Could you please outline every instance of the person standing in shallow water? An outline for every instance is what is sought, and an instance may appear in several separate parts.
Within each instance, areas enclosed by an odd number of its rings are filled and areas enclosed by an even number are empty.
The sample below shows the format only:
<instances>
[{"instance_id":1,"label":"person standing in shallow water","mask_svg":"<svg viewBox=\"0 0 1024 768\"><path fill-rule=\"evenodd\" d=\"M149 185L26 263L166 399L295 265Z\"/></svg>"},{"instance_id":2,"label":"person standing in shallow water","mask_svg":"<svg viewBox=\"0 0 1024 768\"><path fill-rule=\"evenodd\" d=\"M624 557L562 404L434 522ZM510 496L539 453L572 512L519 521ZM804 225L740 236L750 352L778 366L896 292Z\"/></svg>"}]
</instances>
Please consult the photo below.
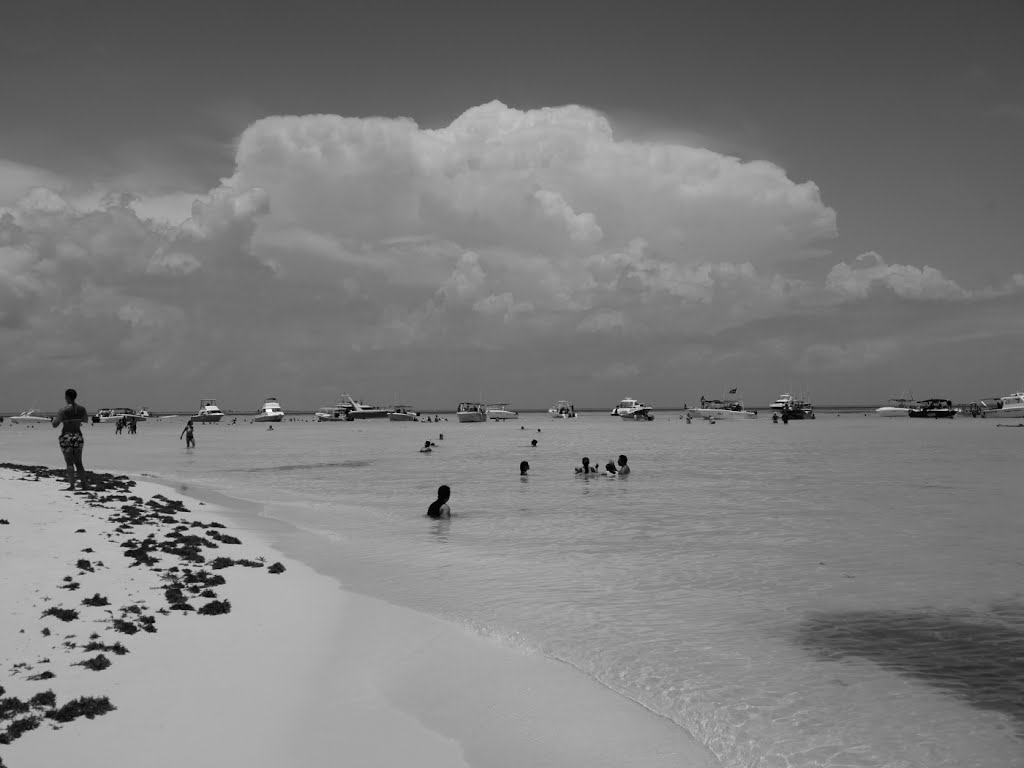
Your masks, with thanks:
<instances>
[{"instance_id":1,"label":"person standing in shallow water","mask_svg":"<svg viewBox=\"0 0 1024 768\"><path fill-rule=\"evenodd\" d=\"M186 448L195 448L194 429L193 421L191 418L184 427L179 439L184 435L186 439Z\"/></svg>"},{"instance_id":2,"label":"person standing in shallow water","mask_svg":"<svg viewBox=\"0 0 1024 768\"><path fill-rule=\"evenodd\" d=\"M450 497L450 488L446 485L442 485L438 488L437 499L428 506L427 516L433 519L451 518L450 509L447 503Z\"/></svg>"},{"instance_id":3,"label":"person standing in shallow water","mask_svg":"<svg viewBox=\"0 0 1024 768\"><path fill-rule=\"evenodd\" d=\"M618 460L618 475L626 475L630 473L630 469L627 463L628 459L626 455L619 455Z\"/></svg>"},{"instance_id":4,"label":"person standing in shallow water","mask_svg":"<svg viewBox=\"0 0 1024 768\"><path fill-rule=\"evenodd\" d=\"M81 424L87 420L88 416L85 408L76 402L77 396L76 390L70 388L65 391L66 405L60 409L51 422L53 429L61 425L62 429L59 439L59 444L66 463L67 479L70 491L75 489L76 471L83 488L85 487L85 471L83 463L84 437L81 432Z\"/></svg>"},{"instance_id":5,"label":"person standing in shallow water","mask_svg":"<svg viewBox=\"0 0 1024 768\"><path fill-rule=\"evenodd\" d=\"M528 461L521 461L520 466L520 476L527 476L528 472L530 468Z\"/></svg>"}]
</instances>

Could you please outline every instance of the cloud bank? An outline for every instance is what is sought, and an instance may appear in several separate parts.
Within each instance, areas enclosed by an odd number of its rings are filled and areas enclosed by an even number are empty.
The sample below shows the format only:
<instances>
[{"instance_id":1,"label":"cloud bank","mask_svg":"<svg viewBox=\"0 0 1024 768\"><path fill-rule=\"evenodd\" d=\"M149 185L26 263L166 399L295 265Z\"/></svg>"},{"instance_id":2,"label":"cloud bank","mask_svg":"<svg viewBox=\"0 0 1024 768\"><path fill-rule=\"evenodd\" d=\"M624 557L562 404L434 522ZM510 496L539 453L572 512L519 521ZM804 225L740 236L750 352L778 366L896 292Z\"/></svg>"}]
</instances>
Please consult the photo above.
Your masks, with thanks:
<instances>
[{"instance_id":1,"label":"cloud bank","mask_svg":"<svg viewBox=\"0 0 1024 768\"><path fill-rule=\"evenodd\" d=\"M724 375L701 350L750 348L752 361L773 355L777 370L830 370L876 364L899 352L900 344L882 334L863 339L841 322L874 302L957 304L962 308L1020 296L1024 275L1015 275L996 288L964 288L931 267L890 264L873 252L834 266L823 281L794 276L836 235L836 216L812 181L796 182L774 163L741 160L702 148L618 139L604 115L578 106L521 111L494 102L470 109L444 128L424 129L407 119L316 115L269 117L250 124L237 142L234 174L191 203L191 216L181 224L153 212L181 208L112 191L84 202L42 171L22 170L0 215L0 342L7 351L0 369L26 393L79 376L128 398L185 402L220 392L228 407L249 407L268 388L312 406L344 389L390 392L440 405L486 388L496 396L556 399L558 381L601 396L634 385L675 402L681 360L704 359L706 378ZM801 323L812 317L828 317L829 338L796 332L769 344L772 324ZM540 367L555 384L537 381ZM451 394L460 381L468 394Z\"/></svg>"}]
</instances>

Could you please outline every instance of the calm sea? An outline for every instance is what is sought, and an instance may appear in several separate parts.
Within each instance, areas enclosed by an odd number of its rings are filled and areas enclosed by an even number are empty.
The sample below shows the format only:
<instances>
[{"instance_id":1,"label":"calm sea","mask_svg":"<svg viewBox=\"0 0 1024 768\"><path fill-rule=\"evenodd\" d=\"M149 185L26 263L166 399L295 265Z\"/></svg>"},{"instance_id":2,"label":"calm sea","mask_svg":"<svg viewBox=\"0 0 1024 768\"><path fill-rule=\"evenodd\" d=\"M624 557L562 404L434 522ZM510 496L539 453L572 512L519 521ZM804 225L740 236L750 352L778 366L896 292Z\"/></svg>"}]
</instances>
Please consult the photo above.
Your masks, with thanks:
<instances>
[{"instance_id":1,"label":"calm sea","mask_svg":"<svg viewBox=\"0 0 1024 768\"><path fill-rule=\"evenodd\" d=\"M114 437L112 424L88 428L86 458L124 472L149 472L266 503L268 514L314 534L304 554L353 590L459 622L485 634L556 657L678 723L715 752L725 766L1024 767L1024 480L1024 429L999 429L990 421L927 422L849 415L775 425L768 420L689 424L662 412L653 423L629 423L599 413L564 422L533 414L505 424L436 424L283 422L272 431L255 424L197 426L197 450L185 452L178 420L144 423L136 437ZM61 463L52 431L4 425L0 430L0 455L4 460ZM572 470L584 454L601 465L624 452L634 472L626 478L577 477ZM423 516L440 482L452 486L452 521L431 521ZM439 444L431 455L417 452L427 438ZM522 459L531 463L528 478L518 476Z\"/></svg>"}]
</instances>

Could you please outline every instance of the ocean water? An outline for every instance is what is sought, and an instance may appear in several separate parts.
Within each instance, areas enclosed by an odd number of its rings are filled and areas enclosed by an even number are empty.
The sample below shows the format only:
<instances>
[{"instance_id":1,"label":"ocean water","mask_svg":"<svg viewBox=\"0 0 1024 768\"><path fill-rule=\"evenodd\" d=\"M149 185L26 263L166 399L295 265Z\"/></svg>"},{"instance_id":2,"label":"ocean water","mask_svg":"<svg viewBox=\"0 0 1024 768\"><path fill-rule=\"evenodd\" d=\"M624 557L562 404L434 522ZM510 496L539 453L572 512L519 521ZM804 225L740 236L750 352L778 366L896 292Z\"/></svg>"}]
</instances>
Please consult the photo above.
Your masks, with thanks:
<instances>
[{"instance_id":1,"label":"ocean water","mask_svg":"<svg viewBox=\"0 0 1024 768\"><path fill-rule=\"evenodd\" d=\"M1024 486L1020 474L1024 430L999 429L984 419L931 422L852 415L774 425L768 420L688 424L669 413L643 424L588 412L572 422L532 414L504 424L441 424L283 422L269 432L264 425L197 425L197 450L185 452L179 419L141 424L138 437L114 437L112 424L88 428L86 458L97 457L102 469L148 474L262 503L265 514L307 532L292 552L337 577L346 588L452 620L496 640L558 658L683 727L718 756L724 767L1024 767ZM0 460L60 464L52 431L5 425L0 430ZM601 465L624 452L634 472L627 477L577 477L572 470L584 454ZM452 486L452 521L433 521L423 516L440 483ZM430 455L417 453L426 438L439 444ZM528 478L518 476L521 459L532 465Z\"/></svg>"}]
</instances>

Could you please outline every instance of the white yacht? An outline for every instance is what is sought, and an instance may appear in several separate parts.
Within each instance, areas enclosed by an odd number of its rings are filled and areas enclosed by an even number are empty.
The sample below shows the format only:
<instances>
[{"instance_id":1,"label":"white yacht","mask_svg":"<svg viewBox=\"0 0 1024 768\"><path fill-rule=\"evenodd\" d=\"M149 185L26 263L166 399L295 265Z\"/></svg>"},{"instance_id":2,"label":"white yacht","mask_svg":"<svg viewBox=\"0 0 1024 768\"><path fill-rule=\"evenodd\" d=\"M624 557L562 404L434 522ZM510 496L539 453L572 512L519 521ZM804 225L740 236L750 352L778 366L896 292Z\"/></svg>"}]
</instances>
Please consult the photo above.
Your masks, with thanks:
<instances>
[{"instance_id":1,"label":"white yacht","mask_svg":"<svg viewBox=\"0 0 1024 768\"><path fill-rule=\"evenodd\" d=\"M796 401L796 398L788 392L779 396L770 406L771 410L779 412L785 409Z\"/></svg>"},{"instance_id":2,"label":"white yacht","mask_svg":"<svg viewBox=\"0 0 1024 768\"><path fill-rule=\"evenodd\" d=\"M347 416L350 409L347 403L339 403L333 406L325 406L314 413L315 417L318 422L333 422L348 421Z\"/></svg>"},{"instance_id":3,"label":"white yacht","mask_svg":"<svg viewBox=\"0 0 1024 768\"><path fill-rule=\"evenodd\" d=\"M398 421L415 422L419 421L419 414L411 409L409 406L401 405L397 405L390 409L389 408L388 417L390 421Z\"/></svg>"},{"instance_id":4,"label":"white yacht","mask_svg":"<svg viewBox=\"0 0 1024 768\"><path fill-rule=\"evenodd\" d=\"M547 411L553 418L560 419L568 419L577 417L574 407L566 400L559 400L556 404Z\"/></svg>"},{"instance_id":5,"label":"white yacht","mask_svg":"<svg viewBox=\"0 0 1024 768\"><path fill-rule=\"evenodd\" d=\"M500 403L496 404L491 404L486 407L487 418L496 421L500 421L518 419L518 412L510 410L507 403Z\"/></svg>"},{"instance_id":6,"label":"white yacht","mask_svg":"<svg viewBox=\"0 0 1024 768\"><path fill-rule=\"evenodd\" d=\"M487 419L487 406L478 402L460 402L456 414L459 422L466 423L485 422Z\"/></svg>"},{"instance_id":7,"label":"white yacht","mask_svg":"<svg viewBox=\"0 0 1024 768\"><path fill-rule=\"evenodd\" d=\"M199 410L195 415L191 417L192 421L204 423L216 423L221 421L225 414L219 407L215 399L201 399L201 404Z\"/></svg>"},{"instance_id":8,"label":"white yacht","mask_svg":"<svg viewBox=\"0 0 1024 768\"><path fill-rule=\"evenodd\" d=\"M347 403L349 409L346 417L348 421L377 418L387 418L389 414L389 409L373 405L369 405L348 395L342 395L342 401Z\"/></svg>"},{"instance_id":9,"label":"white yacht","mask_svg":"<svg viewBox=\"0 0 1024 768\"><path fill-rule=\"evenodd\" d=\"M653 420L652 408L633 398L624 398L616 407L612 409L611 415L615 415L627 420Z\"/></svg>"},{"instance_id":10,"label":"white yacht","mask_svg":"<svg viewBox=\"0 0 1024 768\"><path fill-rule=\"evenodd\" d=\"M19 415L10 417L11 423L16 425L25 424L36 424L44 422L49 423L52 421L51 417L43 416L35 409L24 411Z\"/></svg>"},{"instance_id":11,"label":"white yacht","mask_svg":"<svg viewBox=\"0 0 1024 768\"><path fill-rule=\"evenodd\" d=\"M276 397L271 397L266 399L254 419L255 422L280 422L284 419L285 414Z\"/></svg>"},{"instance_id":12,"label":"white yacht","mask_svg":"<svg viewBox=\"0 0 1024 768\"><path fill-rule=\"evenodd\" d=\"M1024 391L1020 391L1000 398L1001 404L1000 408L985 411L982 415L986 418L1007 419L1011 419L1024 418Z\"/></svg>"},{"instance_id":13,"label":"white yacht","mask_svg":"<svg viewBox=\"0 0 1024 768\"><path fill-rule=\"evenodd\" d=\"M738 399L717 399L707 400L702 397L700 407L690 409L686 412L692 416L709 420L732 419L755 419L758 415L753 411L746 410L742 401Z\"/></svg>"}]
</instances>

